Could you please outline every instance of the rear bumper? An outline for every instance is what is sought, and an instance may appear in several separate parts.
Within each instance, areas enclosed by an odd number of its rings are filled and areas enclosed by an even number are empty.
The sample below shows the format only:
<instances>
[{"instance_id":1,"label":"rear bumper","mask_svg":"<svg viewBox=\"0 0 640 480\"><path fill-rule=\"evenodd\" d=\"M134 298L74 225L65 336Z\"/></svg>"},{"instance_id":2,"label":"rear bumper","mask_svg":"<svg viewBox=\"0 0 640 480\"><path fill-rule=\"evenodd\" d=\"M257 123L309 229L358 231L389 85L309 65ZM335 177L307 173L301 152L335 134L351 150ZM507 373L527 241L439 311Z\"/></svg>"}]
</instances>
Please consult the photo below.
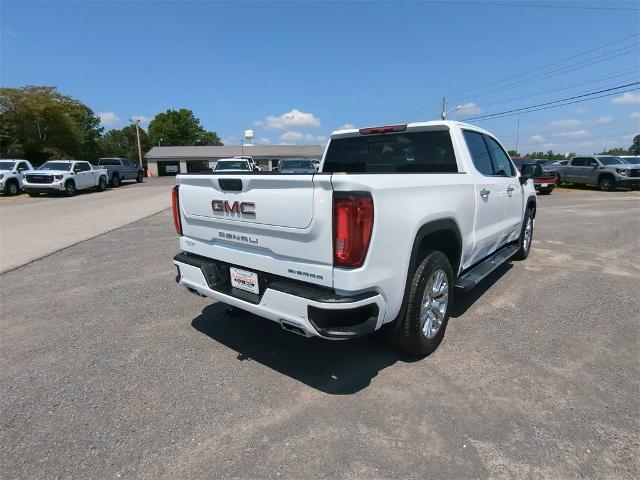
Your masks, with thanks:
<instances>
[{"instance_id":1,"label":"rear bumper","mask_svg":"<svg viewBox=\"0 0 640 480\"><path fill-rule=\"evenodd\" d=\"M261 293L258 295L233 288L228 278L228 264L196 255L182 253L174 256L174 263L178 268L177 282L193 292L217 300L279 323L298 328L306 335L332 339L352 338L368 334L378 329L383 323L386 306L383 298L378 292L369 292L350 295L337 295L333 290L304 282L281 277L247 268L258 274Z\"/></svg>"}]
</instances>

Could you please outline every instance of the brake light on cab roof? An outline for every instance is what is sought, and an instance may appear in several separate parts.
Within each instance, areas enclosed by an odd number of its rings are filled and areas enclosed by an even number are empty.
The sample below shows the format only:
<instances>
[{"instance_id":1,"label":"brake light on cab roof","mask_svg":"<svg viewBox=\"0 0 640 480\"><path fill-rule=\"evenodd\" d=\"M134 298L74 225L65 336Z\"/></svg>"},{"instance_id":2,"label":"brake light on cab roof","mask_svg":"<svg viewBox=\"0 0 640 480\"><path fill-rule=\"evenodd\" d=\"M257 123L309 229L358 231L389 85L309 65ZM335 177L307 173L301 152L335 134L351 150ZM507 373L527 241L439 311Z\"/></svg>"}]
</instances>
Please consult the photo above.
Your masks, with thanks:
<instances>
[{"instance_id":1,"label":"brake light on cab roof","mask_svg":"<svg viewBox=\"0 0 640 480\"><path fill-rule=\"evenodd\" d=\"M362 135L381 134L398 132L402 132L406 130L408 124L395 124L397 125L380 126L376 127L372 127L359 129L359 133Z\"/></svg>"}]
</instances>

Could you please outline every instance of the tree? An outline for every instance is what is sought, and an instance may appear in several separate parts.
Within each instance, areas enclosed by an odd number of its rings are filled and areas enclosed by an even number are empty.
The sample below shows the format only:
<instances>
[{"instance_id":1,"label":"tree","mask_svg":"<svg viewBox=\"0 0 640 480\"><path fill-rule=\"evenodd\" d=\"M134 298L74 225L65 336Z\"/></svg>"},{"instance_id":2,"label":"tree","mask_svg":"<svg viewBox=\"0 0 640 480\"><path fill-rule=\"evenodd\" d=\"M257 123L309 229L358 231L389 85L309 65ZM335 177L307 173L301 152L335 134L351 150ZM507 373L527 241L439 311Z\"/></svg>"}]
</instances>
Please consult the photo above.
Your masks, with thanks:
<instances>
[{"instance_id":1,"label":"tree","mask_svg":"<svg viewBox=\"0 0 640 480\"><path fill-rule=\"evenodd\" d=\"M195 117L192 111L187 109L174 110L170 109L165 112L159 114L149 123L149 135L152 145L181 146L202 145L223 145L216 132L207 132L202 126L199 119Z\"/></svg>"},{"instance_id":2,"label":"tree","mask_svg":"<svg viewBox=\"0 0 640 480\"><path fill-rule=\"evenodd\" d=\"M520 154L515 150L508 150L508 155L511 157L520 157Z\"/></svg>"},{"instance_id":3,"label":"tree","mask_svg":"<svg viewBox=\"0 0 640 480\"><path fill-rule=\"evenodd\" d=\"M99 153L98 140L102 131L99 119L91 109L80 101L59 93L54 86L28 86L21 88L0 88L0 154L4 157L24 158L37 165L51 158L66 158L92 160L96 159Z\"/></svg>"},{"instance_id":4,"label":"tree","mask_svg":"<svg viewBox=\"0 0 640 480\"><path fill-rule=\"evenodd\" d=\"M620 147L616 147L596 154L601 155L609 155L616 156L625 155L629 155L629 152L625 149Z\"/></svg>"},{"instance_id":5,"label":"tree","mask_svg":"<svg viewBox=\"0 0 640 480\"><path fill-rule=\"evenodd\" d=\"M101 155L107 157L124 157L138 162L139 160L135 125L130 125L120 129L113 129L106 132L99 140ZM151 146L149 136L145 130L140 127L140 135L141 147L143 154L149 150Z\"/></svg>"},{"instance_id":6,"label":"tree","mask_svg":"<svg viewBox=\"0 0 640 480\"><path fill-rule=\"evenodd\" d=\"M629 148L629 153L633 155L640 155L640 135L636 135L633 140L632 144Z\"/></svg>"}]
</instances>

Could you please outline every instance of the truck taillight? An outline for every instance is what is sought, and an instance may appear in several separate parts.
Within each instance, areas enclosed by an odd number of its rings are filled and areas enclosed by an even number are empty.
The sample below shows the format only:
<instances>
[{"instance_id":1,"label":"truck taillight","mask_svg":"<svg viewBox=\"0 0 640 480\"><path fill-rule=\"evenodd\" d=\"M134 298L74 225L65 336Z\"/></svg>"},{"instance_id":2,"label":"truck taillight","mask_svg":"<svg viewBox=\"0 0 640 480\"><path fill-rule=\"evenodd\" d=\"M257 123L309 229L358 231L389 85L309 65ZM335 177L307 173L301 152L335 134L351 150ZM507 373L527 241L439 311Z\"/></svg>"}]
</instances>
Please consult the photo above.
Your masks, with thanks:
<instances>
[{"instance_id":1,"label":"truck taillight","mask_svg":"<svg viewBox=\"0 0 640 480\"><path fill-rule=\"evenodd\" d=\"M364 262L371 237L373 225L373 200L369 194L349 193L341 193L335 192L333 199L334 259L334 266L354 268L360 267Z\"/></svg>"},{"instance_id":2,"label":"truck taillight","mask_svg":"<svg viewBox=\"0 0 640 480\"><path fill-rule=\"evenodd\" d=\"M177 185L172 188L172 205L173 219L175 228L178 235L182 235L182 227L180 214L179 201L179 186Z\"/></svg>"}]
</instances>

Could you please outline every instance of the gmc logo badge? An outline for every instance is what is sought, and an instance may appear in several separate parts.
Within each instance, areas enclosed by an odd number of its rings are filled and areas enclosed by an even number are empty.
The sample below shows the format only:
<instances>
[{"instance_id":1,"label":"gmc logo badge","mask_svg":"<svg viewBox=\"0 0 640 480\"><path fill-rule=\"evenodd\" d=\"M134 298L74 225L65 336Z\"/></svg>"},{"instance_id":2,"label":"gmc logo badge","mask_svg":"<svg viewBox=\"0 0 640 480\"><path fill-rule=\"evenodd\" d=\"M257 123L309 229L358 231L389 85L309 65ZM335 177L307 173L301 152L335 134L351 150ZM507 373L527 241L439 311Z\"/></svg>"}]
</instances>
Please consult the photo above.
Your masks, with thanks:
<instances>
[{"instance_id":1,"label":"gmc logo badge","mask_svg":"<svg viewBox=\"0 0 640 480\"><path fill-rule=\"evenodd\" d=\"M237 215L251 215L255 216L256 212L255 203L251 202L240 202L236 201L231 204L227 201L221 200L212 200L212 207L213 211L226 214Z\"/></svg>"}]
</instances>

